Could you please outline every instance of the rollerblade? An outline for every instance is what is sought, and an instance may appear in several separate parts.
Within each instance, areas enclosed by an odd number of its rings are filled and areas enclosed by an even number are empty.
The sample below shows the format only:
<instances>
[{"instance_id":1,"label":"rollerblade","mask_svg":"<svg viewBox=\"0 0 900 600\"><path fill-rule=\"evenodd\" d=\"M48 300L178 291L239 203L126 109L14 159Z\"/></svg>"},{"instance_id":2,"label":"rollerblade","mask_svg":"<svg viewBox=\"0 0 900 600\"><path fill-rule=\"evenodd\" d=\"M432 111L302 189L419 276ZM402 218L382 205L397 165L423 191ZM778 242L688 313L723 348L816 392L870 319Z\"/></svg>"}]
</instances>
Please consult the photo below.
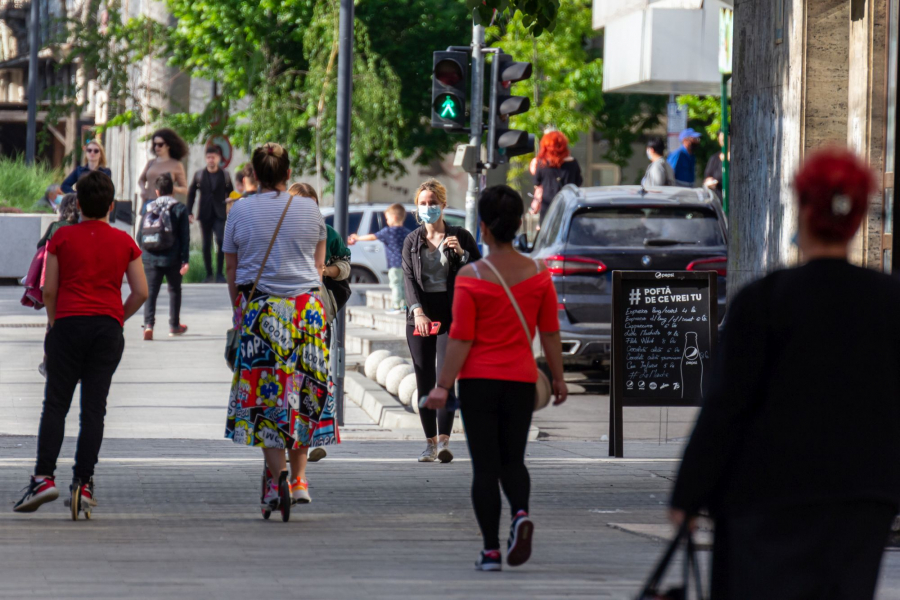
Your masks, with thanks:
<instances>
[{"instance_id":1,"label":"rollerblade","mask_svg":"<svg viewBox=\"0 0 900 600\"><path fill-rule=\"evenodd\" d=\"M280 474L277 481L277 495L268 495L273 478L268 468L264 468L262 479L261 504L261 510L263 518L267 520L270 518L272 512L276 510L280 510L283 522L287 522L290 518L290 512L292 501L290 486L288 480L288 471L284 470Z\"/></svg>"},{"instance_id":2,"label":"rollerblade","mask_svg":"<svg viewBox=\"0 0 900 600\"><path fill-rule=\"evenodd\" d=\"M64 501L65 506L69 507L71 511L72 520L77 522L79 513L83 513L85 519L91 519L92 510L97 504L94 498L94 485L92 477L87 483L82 483L81 480L76 478L70 486L70 497Z\"/></svg>"}]
</instances>

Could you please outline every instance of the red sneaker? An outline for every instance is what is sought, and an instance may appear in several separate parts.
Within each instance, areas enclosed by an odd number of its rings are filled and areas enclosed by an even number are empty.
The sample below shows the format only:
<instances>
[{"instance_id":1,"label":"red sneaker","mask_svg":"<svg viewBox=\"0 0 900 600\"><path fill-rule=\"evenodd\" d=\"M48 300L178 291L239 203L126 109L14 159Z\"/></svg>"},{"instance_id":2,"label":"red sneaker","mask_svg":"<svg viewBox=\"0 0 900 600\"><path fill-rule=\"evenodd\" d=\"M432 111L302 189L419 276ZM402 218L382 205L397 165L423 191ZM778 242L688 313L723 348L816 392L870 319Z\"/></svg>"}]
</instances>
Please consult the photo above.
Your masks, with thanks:
<instances>
[{"instance_id":1,"label":"red sneaker","mask_svg":"<svg viewBox=\"0 0 900 600\"><path fill-rule=\"evenodd\" d=\"M37 482L32 475L29 486L26 489L25 495L14 505L14 512L35 512L42 504L58 499L59 493L53 477L48 477Z\"/></svg>"},{"instance_id":2,"label":"red sneaker","mask_svg":"<svg viewBox=\"0 0 900 600\"><path fill-rule=\"evenodd\" d=\"M170 329L169 337L179 336L185 333L188 329L187 325L180 325Z\"/></svg>"}]
</instances>

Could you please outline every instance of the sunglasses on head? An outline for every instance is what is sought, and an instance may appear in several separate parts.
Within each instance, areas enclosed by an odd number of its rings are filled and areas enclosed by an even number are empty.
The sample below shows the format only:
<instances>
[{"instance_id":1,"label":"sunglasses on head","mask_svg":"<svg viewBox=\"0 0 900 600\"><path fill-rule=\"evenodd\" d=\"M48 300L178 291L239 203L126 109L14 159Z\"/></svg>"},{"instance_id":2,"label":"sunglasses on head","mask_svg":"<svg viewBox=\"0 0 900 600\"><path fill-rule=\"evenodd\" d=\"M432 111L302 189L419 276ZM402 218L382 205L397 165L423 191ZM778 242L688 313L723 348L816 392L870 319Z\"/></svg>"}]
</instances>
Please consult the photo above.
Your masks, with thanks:
<instances>
[{"instance_id":1,"label":"sunglasses on head","mask_svg":"<svg viewBox=\"0 0 900 600\"><path fill-rule=\"evenodd\" d=\"M96 148L89 148L85 150L86 153L91 154L99 154L100 152L100 150Z\"/></svg>"}]
</instances>

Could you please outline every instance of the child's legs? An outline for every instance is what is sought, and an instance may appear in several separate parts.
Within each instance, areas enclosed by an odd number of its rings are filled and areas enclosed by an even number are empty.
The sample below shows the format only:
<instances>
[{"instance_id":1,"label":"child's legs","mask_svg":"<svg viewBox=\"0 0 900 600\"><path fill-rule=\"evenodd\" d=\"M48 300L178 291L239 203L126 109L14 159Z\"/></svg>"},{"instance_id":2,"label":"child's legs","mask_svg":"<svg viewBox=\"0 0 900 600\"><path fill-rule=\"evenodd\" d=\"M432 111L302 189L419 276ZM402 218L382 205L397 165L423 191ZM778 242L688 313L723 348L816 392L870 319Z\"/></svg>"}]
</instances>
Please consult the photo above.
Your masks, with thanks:
<instances>
[{"instance_id":1,"label":"child's legs","mask_svg":"<svg viewBox=\"0 0 900 600\"><path fill-rule=\"evenodd\" d=\"M64 436L66 417L70 407L75 388L81 376L82 364L86 357L83 333L83 328L79 326L79 317L58 320L47 334L45 344L47 371L43 408L38 435L38 448L35 475L51 476L55 473L56 463Z\"/></svg>"},{"instance_id":2,"label":"child's legs","mask_svg":"<svg viewBox=\"0 0 900 600\"><path fill-rule=\"evenodd\" d=\"M81 404L80 429L73 471L74 477L86 481L92 477L98 458L103 436L107 399L112 377L121 359L124 348L123 328L114 319L106 317L91 317L91 332L85 332L90 341L81 375Z\"/></svg>"},{"instance_id":3,"label":"child's legs","mask_svg":"<svg viewBox=\"0 0 900 600\"><path fill-rule=\"evenodd\" d=\"M180 312L182 297L182 276L180 272L180 265L176 263L166 269L166 275L167 287L169 295L169 323L171 328L177 328L180 324Z\"/></svg>"},{"instance_id":4,"label":"child's legs","mask_svg":"<svg viewBox=\"0 0 900 600\"><path fill-rule=\"evenodd\" d=\"M392 300L393 308L398 309L407 307L406 306L404 287L404 276L402 268L390 268L388 271L390 288L392 293Z\"/></svg>"},{"instance_id":5,"label":"child's legs","mask_svg":"<svg viewBox=\"0 0 900 600\"><path fill-rule=\"evenodd\" d=\"M144 305L144 325L148 327L153 328L155 324L155 315L157 299L165 272L165 268L145 264L145 272L147 280L149 293L148 298Z\"/></svg>"}]
</instances>

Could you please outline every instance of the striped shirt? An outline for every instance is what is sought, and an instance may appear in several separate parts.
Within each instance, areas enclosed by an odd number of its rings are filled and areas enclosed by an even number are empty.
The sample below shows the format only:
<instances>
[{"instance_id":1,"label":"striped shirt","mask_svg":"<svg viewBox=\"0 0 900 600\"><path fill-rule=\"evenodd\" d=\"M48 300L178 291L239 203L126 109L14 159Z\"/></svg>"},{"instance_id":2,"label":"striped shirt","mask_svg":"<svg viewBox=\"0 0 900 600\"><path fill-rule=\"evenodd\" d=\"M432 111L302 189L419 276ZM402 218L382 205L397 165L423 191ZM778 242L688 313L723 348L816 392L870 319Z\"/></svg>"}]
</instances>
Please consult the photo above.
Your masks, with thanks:
<instances>
[{"instance_id":1,"label":"striped shirt","mask_svg":"<svg viewBox=\"0 0 900 600\"><path fill-rule=\"evenodd\" d=\"M315 263L315 251L318 242L326 240L326 227L318 205L312 200L298 196L292 202L267 261L257 289L269 294L285 297L297 296L319 287L320 279ZM247 197L234 204L226 222L223 252L237 254L238 262L236 280L237 285L252 285L257 275L271 239L289 196L286 192L267 192Z\"/></svg>"}]
</instances>

